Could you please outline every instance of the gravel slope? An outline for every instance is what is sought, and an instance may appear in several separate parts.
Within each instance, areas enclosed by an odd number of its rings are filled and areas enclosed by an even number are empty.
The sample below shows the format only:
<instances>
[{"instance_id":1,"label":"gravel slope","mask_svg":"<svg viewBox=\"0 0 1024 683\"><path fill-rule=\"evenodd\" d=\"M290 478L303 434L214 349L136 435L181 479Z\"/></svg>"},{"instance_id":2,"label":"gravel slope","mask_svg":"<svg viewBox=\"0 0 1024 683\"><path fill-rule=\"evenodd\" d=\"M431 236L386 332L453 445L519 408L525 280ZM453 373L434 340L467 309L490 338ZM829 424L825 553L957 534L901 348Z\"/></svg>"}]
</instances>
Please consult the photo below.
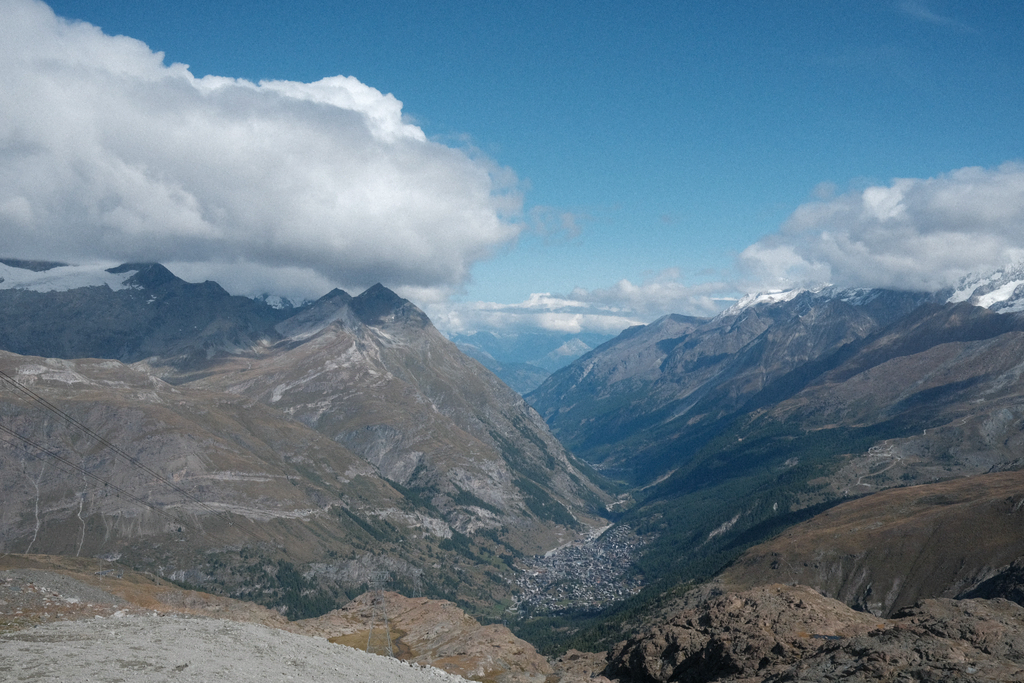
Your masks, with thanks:
<instances>
[{"instance_id":1,"label":"gravel slope","mask_svg":"<svg viewBox=\"0 0 1024 683\"><path fill-rule=\"evenodd\" d=\"M429 667L422 667L329 643L326 639L298 635L255 624L199 617L126 615L46 624L0 636L0 680L8 682L46 681L71 683L128 681L142 683L202 681L238 682L273 681L388 683L461 683L466 679Z\"/></svg>"}]
</instances>

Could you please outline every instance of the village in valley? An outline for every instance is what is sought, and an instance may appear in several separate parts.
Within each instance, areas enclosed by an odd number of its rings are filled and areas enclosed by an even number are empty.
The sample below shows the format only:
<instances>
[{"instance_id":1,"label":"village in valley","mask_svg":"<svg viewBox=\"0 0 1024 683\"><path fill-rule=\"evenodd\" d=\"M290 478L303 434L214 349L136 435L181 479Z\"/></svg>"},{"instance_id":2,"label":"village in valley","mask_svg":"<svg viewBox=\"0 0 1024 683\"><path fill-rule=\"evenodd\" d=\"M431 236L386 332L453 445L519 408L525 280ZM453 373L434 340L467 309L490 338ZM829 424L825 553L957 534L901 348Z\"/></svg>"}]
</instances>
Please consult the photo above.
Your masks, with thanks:
<instances>
[{"instance_id":1,"label":"village in valley","mask_svg":"<svg viewBox=\"0 0 1024 683\"><path fill-rule=\"evenodd\" d=\"M597 610L635 594L643 587L643 577L633 571L633 562L644 543L627 524L599 529L585 541L568 544L544 554L525 558L521 563L522 572L516 581L522 592L513 608L523 616Z\"/></svg>"}]
</instances>

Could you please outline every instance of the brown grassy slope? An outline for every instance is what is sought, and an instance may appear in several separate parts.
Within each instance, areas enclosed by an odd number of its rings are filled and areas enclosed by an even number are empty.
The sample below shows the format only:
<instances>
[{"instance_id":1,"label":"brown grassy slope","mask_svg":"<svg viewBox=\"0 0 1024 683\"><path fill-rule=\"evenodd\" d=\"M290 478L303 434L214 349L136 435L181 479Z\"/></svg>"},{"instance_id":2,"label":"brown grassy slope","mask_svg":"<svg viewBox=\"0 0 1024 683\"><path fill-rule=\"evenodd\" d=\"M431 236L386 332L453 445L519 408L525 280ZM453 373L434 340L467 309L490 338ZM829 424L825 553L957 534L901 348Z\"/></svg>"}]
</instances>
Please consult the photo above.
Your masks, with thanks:
<instances>
[{"instance_id":1,"label":"brown grassy slope","mask_svg":"<svg viewBox=\"0 0 1024 683\"><path fill-rule=\"evenodd\" d=\"M337 572L368 556L398 561L423 572L425 584L458 588L461 597L488 608L508 596L505 582L494 578L508 566L496 560L488 565L441 545L452 530L441 512L402 494L376 473L374 466L338 443L271 407L238 395L172 386L145 372L143 367L96 359L63 360L35 358L0 352L0 370L113 444L121 453L103 446L9 385L0 392L0 424L46 448L44 452L5 434L0 439L0 552L39 553L110 558L203 588L273 604L281 592L261 578L264 567L285 559L306 573L311 562L332 573L314 576L317 586L333 592ZM366 578L347 575L345 590L357 588ZM123 453L149 469L135 467ZM458 523L459 508L448 515Z\"/></svg>"},{"instance_id":2,"label":"brown grassy slope","mask_svg":"<svg viewBox=\"0 0 1024 683\"><path fill-rule=\"evenodd\" d=\"M404 660L437 667L475 680L497 680L510 672L536 675L541 677L552 674L552 667L530 644L514 636L507 627L496 624L482 626L450 601L410 598L391 592L385 592L384 599L396 655ZM326 637L334 642L361 649L367 646L372 620L371 594L364 594L344 607L317 618L296 622L295 627L299 632Z\"/></svg>"},{"instance_id":3,"label":"brown grassy slope","mask_svg":"<svg viewBox=\"0 0 1024 683\"><path fill-rule=\"evenodd\" d=\"M214 617L254 623L280 628L288 628L289 622L275 611L251 603L182 588L148 573L136 572L118 564L95 559L48 555L5 554L0 557L0 590L3 594L0 610L0 633L53 621L108 617L117 612L175 614ZM89 596L74 602L81 596L68 594L82 590L75 582L95 590L85 592ZM54 576L70 579L63 582Z\"/></svg>"},{"instance_id":4,"label":"brown grassy slope","mask_svg":"<svg viewBox=\"0 0 1024 683\"><path fill-rule=\"evenodd\" d=\"M719 576L725 584L746 587L775 582L808 585L847 604L883 616L927 598L956 596L1024 555L1024 472L1001 472L932 484L888 490L843 504L791 528L773 540L752 548Z\"/></svg>"},{"instance_id":5,"label":"brown grassy slope","mask_svg":"<svg viewBox=\"0 0 1024 683\"><path fill-rule=\"evenodd\" d=\"M8 384L0 395L0 414L6 427L44 447L43 451L6 436L0 451L0 523L0 548L24 553L31 543L36 552L93 556L118 552L142 537L165 536L184 551L158 559L166 565L189 566L192 556L218 544L263 542L282 545L295 561L321 556L324 543L299 529L310 521L330 529L340 545L352 534L329 515L330 506L344 504L358 513L403 505L402 496L378 476L370 465L340 445L268 408L235 396L179 389L116 361L40 359L0 352L0 370L134 459L131 463L124 456L92 439ZM227 521L236 522L249 536L225 528Z\"/></svg>"}]
</instances>

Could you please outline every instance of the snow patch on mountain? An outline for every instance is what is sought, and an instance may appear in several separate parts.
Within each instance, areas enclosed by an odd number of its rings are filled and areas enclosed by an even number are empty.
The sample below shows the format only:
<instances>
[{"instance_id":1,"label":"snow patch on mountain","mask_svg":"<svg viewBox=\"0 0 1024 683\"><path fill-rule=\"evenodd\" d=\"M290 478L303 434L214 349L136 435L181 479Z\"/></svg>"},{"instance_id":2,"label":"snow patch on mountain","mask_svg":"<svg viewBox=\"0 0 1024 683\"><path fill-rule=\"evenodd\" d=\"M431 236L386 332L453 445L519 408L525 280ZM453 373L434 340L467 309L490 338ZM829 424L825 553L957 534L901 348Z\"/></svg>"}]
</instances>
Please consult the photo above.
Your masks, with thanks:
<instances>
[{"instance_id":1,"label":"snow patch on mountain","mask_svg":"<svg viewBox=\"0 0 1024 683\"><path fill-rule=\"evenodd\" d=\"M801 293L808 290L802 289L794 289L792 290L773 290L762 292L751 293L744 296L734 305L725 310L722 314L734 314L746 309L761 305L770 304L781 303L790 301Z\"/></svg>"},{"instance_id":2,"label":"snow patch on mountain","mask_svg":"<svg viewBox=\"0 0 1024 683\"><path fill-rule=\"evenodd\" d=\"M1024 312L1024 261L985 275L972 274L962 279L945 301L949 303L967 302L1000 313L1011 313ZM841 289L828 284L812 289L800 288L789 290L773 290L748 294L719 315L725 316L734 315L746 309L791 301L801 294L809 293L818 298L838 299L853 305L865 305L881 294L884 290L876 289Z\"/></svg>"},{"instance_id":3,"label":"snow patch on mountain","mask_svg":"<svg viewBox=\"0 0 1024 683\"><path fill-rule=\"evenodd\" d=\"M962 280L947 301L951 303L967 302L1001 313L1024 312L1024 263L1018 263L985 276L969 275Z\"/></svg>"},{"instance_id":4,"label":"snow patch on mountain","mask_svg":"<svg viewBox=\"0 0 1024 683\"><path fill-rule=\"evenodd\" d=\"M721 315L732 315L749 308L762 305L784 303L794 300L798 295L809 294L816 299L835 299L857 306L866 305L875 299L886 290L861 288L839 288L830 284L824 284L815 288L800 288L789 290L773 290L745 295L737 304L724 311Z\"/></svg>"},{"instance_id":5,"label":"snow patch on mountain","mask_svg":"<svg viewBox=\"0 0 1024 683\"><path fill-rule=\"evenodd\" d=\"M557 348L547 354L544 358L548 363L565 363L566 360L572 361L593 349L581 339L575 338L567 341Z\"/></svg>"},{"instance_id":6,"label":"snow patch on mountain","mask_svg":"<svg viewBox=\"0 0 1024 683\"><path fill-rule=\"evenodd\" d=\"M106 286L115 291L130 287L126 283L137 271L128 271L117 273L107 272L118 264L63 265L41 270L13 266L0 261L0 289L17 289L41 292L67 291L87 287Z\"/></svg>"},{"instance_id":7,"label":"snow patch on mountain","mask_svg":"<svg viewBox=\"0 0 1024 683\"><path fill-rule=\"evenodd\" d=\"M252 298L257 301L261 301L276 310L289 310L298 308L313 302L308 300L299 301L298 303L290 299L281 296L265 293Z\"/></svg>"},{"instance_id":8,"label":"snow patch on mountain","mask_svg":"<svg viewBox=\"0 0 1024 683\"><path fill-rule=\"evenodd\" d=\"M1020 308L1022 303L1017 296L1017 288L1024 284L1024 280L1015 280L1001 286L989 293L982 295L977 298L977 304L987 308L992 308L1000 304L1008 304L1012 302L1016 308Z\"/></svg>"}]
</instances>

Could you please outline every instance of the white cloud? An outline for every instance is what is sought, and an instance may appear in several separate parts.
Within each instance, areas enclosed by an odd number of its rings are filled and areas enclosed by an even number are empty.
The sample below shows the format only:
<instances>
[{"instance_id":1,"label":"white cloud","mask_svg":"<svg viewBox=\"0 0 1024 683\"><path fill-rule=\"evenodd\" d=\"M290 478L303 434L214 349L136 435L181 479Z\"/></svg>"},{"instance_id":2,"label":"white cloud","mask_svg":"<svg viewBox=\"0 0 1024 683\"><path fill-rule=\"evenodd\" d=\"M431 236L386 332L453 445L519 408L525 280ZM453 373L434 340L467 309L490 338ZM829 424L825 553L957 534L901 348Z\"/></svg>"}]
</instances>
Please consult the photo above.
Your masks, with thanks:
<instances>
[{"instance_id":1,"label":"white cloud","mask_svg":"<svg viewBox=\"0 0 1024 683\"><path fill-rule=\"evenodd\" d=\"M533 294L530 300L517 304L506 304L478 301L462 303L430 305L426 306L426 311L436 327L449 334L468 334L478 331L521 331L533 329L574 334L582 332L594 332L615 334L630 326L646 322L615 311L604 310L560 297L543 294ZM538 298L548 300L542 302L534 301Z\"/></svg>"},{"instance_id":2,"label":"white cloud","mask_svg":"<svg viewBox=\"0 0 1024 683\"><path fill-rule=\"evenodd\" d=\"M429 141L421 129L403 119L401 102L350 77L330 77L314 83L260 82L212 76L196 79L183 64L164 65L162 54L131 38L108 36L92 25L57 18L47 6L33 0L0 0L0 229L4 237L1 255L58 260L150 260L183 265L217 280L215 264L232 264L238 282L259 271L258 281L291 279L295 289L329 282L356 290L380 281L395 287L450 290L465 281L472 263L515 239L520 231L521 196L513 174L474 152Z\"/></svg>"},{"instance_id":3,"label":"white cloud","mask_svg":"<svg viewBox=\"0 0 1024 683\"><path fill-rule=\"evenodd\" d=\"M826 281L842 286L934 290L955 285L966 274L990 272L1024 258L1024 164L1007 163L993 169L967 167L929 179L898 178L886 186L874 186L800 206L776 234L768 236L743 251L739 262L752 283L765 288L815 285Z\"/></svg>"},{"instance_id":4,"label":"white cloud","mask_svg":"<svg viewBox=\"0 0 1024 683\"><path fill-rule=\"evenodd\" d=\"M679 272L672 269L638 285L624 279L605 289L587 290L578 287L568 294L534 293L525 302L505 304L491 302L439 303L426 306L426 311L437 327L449 333L469 333L482 330L521 330L531 328L570 333L591 332L614 334L632 325L645 324L671 312L699 316L713 316L734 300L736 293L728 284L710 283L689 287L681 282Z\"/></svg>"},{"instance_id":5,"label":"white cloud","mask_svg":"<svg viewBox=\"0 0 1024 683\"><path fill-rule=\"evenodd\" d=\"M626 279L621 279L609 288L590 290L576 288L570 294L570 298L597 306L606 306L619 310L629 311L630 315L641 319L652 320L668 313L674 313L698 316L714 315L722 309L722 302L736 295L730 284L719 282L708 282L698 285L686 285L681 280L681 274L678 269L669 269L640 284L635 284Z\"/></svg>"}]
</instances>

